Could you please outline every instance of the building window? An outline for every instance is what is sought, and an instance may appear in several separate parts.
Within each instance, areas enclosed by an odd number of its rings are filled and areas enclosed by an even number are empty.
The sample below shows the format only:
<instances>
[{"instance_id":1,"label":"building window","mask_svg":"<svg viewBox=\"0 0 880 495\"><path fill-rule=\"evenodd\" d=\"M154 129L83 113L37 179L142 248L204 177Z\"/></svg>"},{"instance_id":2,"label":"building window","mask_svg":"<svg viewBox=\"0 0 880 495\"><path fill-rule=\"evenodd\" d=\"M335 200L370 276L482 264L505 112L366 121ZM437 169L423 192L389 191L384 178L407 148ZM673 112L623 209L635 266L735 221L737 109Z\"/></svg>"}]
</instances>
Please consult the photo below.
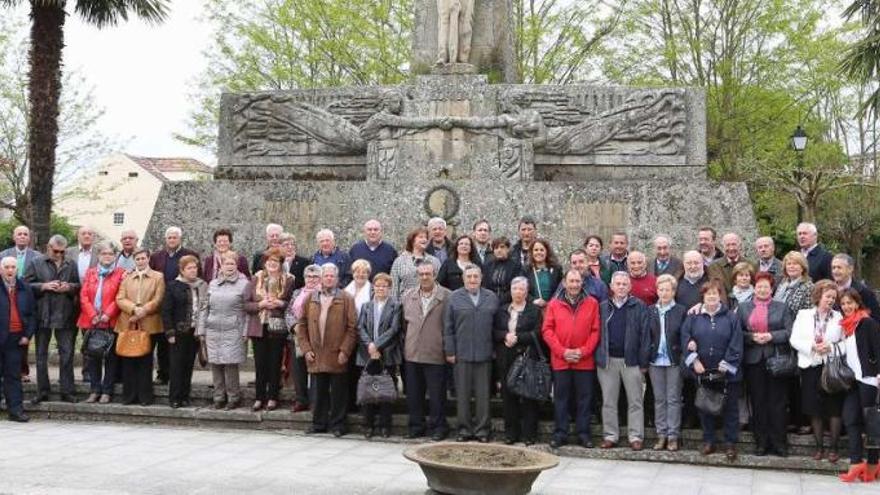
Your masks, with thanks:
<instances>
[{"instance_id":1,"label":"building window","mask_svg":"<svg viewBox=\"0 0 880 495\"><path fill-rule=\"evenodd\" d=\"M104 170L100 171L98 173L99 176L106 176L110 173L108 171Z\"/></svg>"},{"instance_id":2,"label":"building window","mask_svg":"<svg viewBox=\"0 0 880 495\"><path fill-rule=\"evenodd\" d=\"M123 225L124 221L124 213L120 212L115 212L117 213L113 213L113 223L115 226L119 226Z\"/></svg>"},{"instance_id":3,"label":"building window","mask_svg":"<svg viewBox=\"0 0 880 495\"><path fill-rule=\"evenodd\" d=\"M128 175L128 177L133 178L138 177L139 173L137 172L129 172Z\"/></svg>"}]
</instances>

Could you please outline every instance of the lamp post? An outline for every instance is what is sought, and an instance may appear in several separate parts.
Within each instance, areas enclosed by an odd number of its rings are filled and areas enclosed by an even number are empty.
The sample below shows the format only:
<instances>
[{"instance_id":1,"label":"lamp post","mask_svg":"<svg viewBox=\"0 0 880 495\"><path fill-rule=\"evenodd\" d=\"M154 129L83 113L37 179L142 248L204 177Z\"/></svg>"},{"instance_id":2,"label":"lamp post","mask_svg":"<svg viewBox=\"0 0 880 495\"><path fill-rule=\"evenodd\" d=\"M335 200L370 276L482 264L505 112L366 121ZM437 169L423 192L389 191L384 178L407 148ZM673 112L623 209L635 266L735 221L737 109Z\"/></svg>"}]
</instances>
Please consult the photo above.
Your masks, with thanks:
<instances>
[{"instance_id":1,"label":"lamp post","mask_svg":"<svg viewBox=\"0 0 880 495\"><path fill-rule=\"evenodd\" d=\"M804 159L803 156L808 140L807 135L800 124L799 124L791 137L791 146L797 154L797 167L795 173L795 177L799 186L803 178ZM797 221L799 225L803 219L803 207L799 200L797 203Z\"/></svg>"}]
</instances>

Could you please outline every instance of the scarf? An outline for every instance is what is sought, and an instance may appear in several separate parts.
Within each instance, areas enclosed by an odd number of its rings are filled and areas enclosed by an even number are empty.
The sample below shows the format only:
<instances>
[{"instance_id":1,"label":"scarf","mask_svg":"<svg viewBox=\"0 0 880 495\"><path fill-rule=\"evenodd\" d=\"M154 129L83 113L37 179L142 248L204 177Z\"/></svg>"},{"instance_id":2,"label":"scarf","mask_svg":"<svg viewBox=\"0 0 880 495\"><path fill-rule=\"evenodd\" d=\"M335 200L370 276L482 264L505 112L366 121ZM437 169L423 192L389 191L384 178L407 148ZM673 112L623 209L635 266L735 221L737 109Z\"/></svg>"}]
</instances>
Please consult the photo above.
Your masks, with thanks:
<instances>
[{"instance_id":1,"label":"scarf","mask_svg":"<svg viewBox=\"0 0 880 495\"><path fill-rule=\"evenodd\" d=\"M844 335L847 337L853 336L861 320L870 317L868 310L864 309L860 309L847 316L844 317L841 322L841 326L844 331Z\"/></svg>"},{"instance_id":2,"label":"scarf","mask_svg":"<svg viewBox=\"0 0 880 495\"><path fill-rule=\"evenodd\" d=\"M769 332L769 306L771 301L770 299L762 300L755 298L753 302L754 304L754 308L749 317L748 325L754 333L765 333Z\"/></svg>"},{"instance_id":3,"label":"scarf","mask_svg":"<svg viewBox=\"0 0 880 495\"><path fill-rule=\"evenodd\" d=\"M103 296L102 292L104 280L107 276L113 272L114 268L111 266L105 267L101 265L97 266L98 283L94 300L94 305L97 312L100 313L102 312L102 302Z\"/></svg>"},{"instance_id":4,"label":"scarf","mask_svg":"<svg viewBox=\"0 0 880 495\"><path fill-rule=\"evenodd\" d=\"M189 325L193 327L195 326L195 320L197 317L199 305L203 296L206 284L204 281L198 278L191 282L186 279L181 275L179 275L174 279L188 286L190 290L191 298L191 312Z\"/></svg>"},{"instance_id":5,"label":"scarf","mask_svg":"<svg viewBox=\"0 0 880 495\"><path fill-rule=\"evenodd\" d=\"M305 305L311 295L319 289L317 288L313 288L303 287L300 293L294 301L292 311L294 316L298 321L303 315Z\"/></svg>"},{"instance_id":6,"label":"scarf","mask_svg":"<svg viewBox=\"0 0 880 495\"><path fill-rule=\"evenodd\" d=\"M220 269L221 254L216 249L213 253L213 268L212 279L220 277L220 273L221 267ZM185 283L187 283L184 280L180 280Z\"/></svg>"},{"instance_id":7,"label":"scarf","mask_svg":"<svg viewBox=\"0 0 880 495\"><path fill-rule=\"evenodd\" d=\"M779 285L773 298L774 299L781 302L786 302L787 299L791 291L795 289L803 282L802 279L784 279Z\"/></svg>"},{"instance_id":8,"label":"scarf","mask_svg":"<svg viewBox=\"0 0 880 495\"><path fill-rule=\"evenodd\" d=\"M754 290L750 285L747 289L743 289L737 286L734 286L731 292L731 296L736 299L738 303L743 303L748 301L753 298Z\"/></svg>"}]
</instances>

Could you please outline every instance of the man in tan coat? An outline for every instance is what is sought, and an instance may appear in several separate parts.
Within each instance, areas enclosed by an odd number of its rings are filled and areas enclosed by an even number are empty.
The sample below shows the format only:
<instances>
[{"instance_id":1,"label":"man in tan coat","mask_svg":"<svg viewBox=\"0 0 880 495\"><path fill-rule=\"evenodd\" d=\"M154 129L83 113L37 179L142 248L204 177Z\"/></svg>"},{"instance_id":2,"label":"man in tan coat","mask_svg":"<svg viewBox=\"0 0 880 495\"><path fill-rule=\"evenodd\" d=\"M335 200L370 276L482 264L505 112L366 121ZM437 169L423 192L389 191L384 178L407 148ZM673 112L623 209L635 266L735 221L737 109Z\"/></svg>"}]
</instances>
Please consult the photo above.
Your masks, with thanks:
<instances>
[{"instance_id":1,"label":"man in tan coat","mask_svg":"<svg viewBox=\"0 0 880 495\"><path fill-rule=\"evenodd\" d=\"M313 422L307 433L323 433L331 430L336 438L345 434L345 417L348 406L348 362L352 357L357 339L356 327L357 317L353 298L337 287L338 269L332 262L321 266L321 290L314 293L304 307L303 315L297 324L296 334L301 349L305 357L308 371L311 376L314 389Z\"/></svg>"},{"instance_id":2,"label":"man in tan coat","mask_svg":"<svg viewBox=\"0 0 880 495\"><path fill-rule=\"evenodd\" d=\"M443 317L450 291L435 282L436 268L432 263L421 263L417 268L419 287L408 290L402 297L405 338L404 337L405 371L404 376L407 386L407 406L409 413L408 438L417 438L429 434L435 442L444 439L448 433L448 426L445 415L446 387L446 370L443 346ZM428 397L429 409L429 419L426 430L424 405L426 392Z\"/></svg>"}]
</instances>

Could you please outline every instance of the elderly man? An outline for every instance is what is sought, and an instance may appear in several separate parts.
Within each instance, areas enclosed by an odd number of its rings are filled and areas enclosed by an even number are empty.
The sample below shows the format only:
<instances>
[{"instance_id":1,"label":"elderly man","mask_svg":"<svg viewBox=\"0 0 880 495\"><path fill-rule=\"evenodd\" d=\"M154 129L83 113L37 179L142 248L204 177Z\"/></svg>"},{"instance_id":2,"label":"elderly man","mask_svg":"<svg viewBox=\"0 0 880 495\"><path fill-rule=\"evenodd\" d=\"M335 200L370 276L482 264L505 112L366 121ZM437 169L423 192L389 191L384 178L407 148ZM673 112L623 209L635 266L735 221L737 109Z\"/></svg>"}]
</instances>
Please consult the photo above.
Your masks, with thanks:
<instances>
[{"instance_id":1,"label":"elderly man","mask_svg":"<svg viewBox=\"0 0 880 495\"><path fill-rule=\"evenodd\" d=\"M807 258L810 278L815 282L824 279L832 279L832 254L818 243L818 233L816 225L812 223L804 222L798 225L796 229L797 242L803 255Z\"/></svg>"},{"instance_id":2,"label":"elderly man","mask_svg":"<svg viewBox=\"0 0 880 495\"><path fill-rule=\"evenodd\" d=\"M338 268L337 279L340 287L346 287L351 281L351 276L350 271L351 261L346 253L338 248L336 242L334 233L328 229L321 229L316 235L316 239L318 247L312 258L312 263L321 266L330 263L334 264Z\"/></svg>"},{"instance_id":3,"label":"elderly man","mask_svg":"<svg viewBox=\"0 0 880 495\"><path fill-rule=\"evenodd\" d=\"M519 239L512 247L509 256L519 262L521 266L526 266L529 259L529 251L533 242L538 236L536 225L536 220L530 216L523 216L520 220L518 226L518 231Z\"/></svg>"},{"instance_id":4,"label":"elderly man","mask_svg":"<svg viewBox=\"0 0 880 495\"><path fill-rule=\"evenodd\" d=\"M370 280L378 273L390 273L391 267L398 254L395 248L389 243L383 240L383 232L381 223L378 220L373 219L366 221L363 227L363 239L355 243L349 250L349 255L351 262L361 259L368 261L371 267Z\"/></svg>"},{"instance_id":5,"label":"elderly man","mask_svg":"<svg viewBox=\"0 0 880 495\"><path fill-rule=\"evenodd\" d=\"M648 368L651 341L648 310L644 303L630 295L631 288L630 277L626 272L617 272L612 275L611 287L611 297L600 305L600 318L601 328L600 341L595 354L595 358L603 399L602 411L603 429L603 441L600 448L606 449L616 447L619 439L618 408L619 390L623 381L628 407L627 421L629 445L633 451L642 450L644 439L644 411L643 407L644 375Z\"/></svg>"},{"instance_id":6,"label":"elderly man","mask_svg":"<svg viewBox=\"0 0 880 495\"><path fill-rule=\"evenodd\" d=\"M611 235L609 254L602 256L603 263L608 267L607 273L612 274L618 271L628 272L628 250L629 246L628 235L624 232L616 232Z\"/></svg>"},{"instance_id":7,"label":"elderly man","mask_svg":"<svg viewBox=\"0 0 880 495\"><path fill-rule=\"evenodd\" d=\"M443 345L443 319L450 291L436 283L437 268L431 263L422 263L417 266L419 286L404 293L402 297L404 328L404 378L407 386L406 399L409 416L408 427L408 438L415 439L429 434L434 441L444 440L448 433L448 426L445 414L446 398L446 369ZM427 428L425 421L425 397L427 392L428 402L428 417Z\"/></svg>"},{"instance_id":8,"label":"elderly man","mask_svg":"<svg viewBox=\"0 0 880 495\"><path fill-rule=\"evenodd\" d=\"M658 298L656 284L656 276L648 272L646 255L639 251L633 251L629 253L628 272L630 277L631 287L631 295L639 299L645 304L649 306L655 304Z\"/></svg>"},{"instance_id":9,"label":"elderly man","mask_svg":"<svg viewBox=\"0 0 880 495\"><path fill-rule=\"evenodd\" d=\"M266 247L253 255L251 267L251 274L255 274L263 269L263 265L264 261L263 257L265 251L275 247L279 247L281 243L281 236L283 233L283 228L281 225L274 223L270 223L265 228Z\"/></svg>"},{"instance_id":10,"label":"elderly man","mask_svg":"<svg viewBox=\"0 0 880 495\"><path fill-rule=\"evenodd\" d=\"M873 319L880 322L880 306L873 290L863 281L858 281L853 278L854 270L854 261L852 257L844 253L839 253L833 256L831 264L831 271L833 279L837 285L839 292L845 289L850 288L855 289L861 297L865 306L870 312Z\"/></svg>"},{"instance_id":11,"label":"elderly man","mask_svg":"<svg viewBox=\"0 0 880 495\"><path fill-rule=\"evenodd\" d=\"M199 255L195 251L182 247L182 231L179 227L171 226L166 229L164 238L165 242L164 248L157 251L150 256L149 265L151 269L163 274L164 282L166 286L179 276L179 261L184 256L190 255L199 259ZM168 342L163 332L152 335L153 347L156 351L157 359L157 377L155 383L165 385L169 382L169 363ZM199 275L201 278L201 263L199 263Z\"/></svg>"},{"instance_id":12,"label":"elderly man","mask_svg":"<svg viewBox=\"0 0 880 495\"><path fill-rule=\"evenodd\" d=\"M706 226L702 226L698 228L697 238L698 244L697 250L703 257L703 263L706 267L713 261L722 257L723 253L717 248L716 243L717 233L712 227Z\"/></svg>"},{"instance_id":13,"label":"elderly man","mask_svg":"<svg viewBox=\"0 0 880 495\"><path fill-rule=\"evenodd\" d=\"M78 245L67 247L65 257L74 262L77 266L79 280L83 280L87 269L96 266L98 262L98 257L94 241L95 234L93 228L86 226L81 226L77 231L77 237Z\"/></svg>"},{"instance_id":14,"label":"elderly man","mask_svg":"<svg viewBox=\"0 0 880 495\"><path fill-rule=\"evenodd\" d=\"M671 254L671 242L668 236L662 235L658 235L653 239L654 251L654 259L651 265L651 273L656 277L665 274L669 274L679 280L684 272L682 261Z\"/></svg>"},{"instance_id":15,"label":"elderly man","mask_svg":"<svg viewBox=\"0 0 880 495\"><path fill-rule=\"evenodd\" d=\"M39 253L30 247L31 239L31 234L29 228L25 226L18 226L13 231L13 236L14 246L0 252L0 259L9 256L16 258L17 274L18 277L23 277L28 266L35 259L40 257ZM22 356L21 374L24 381L29 381L28 346L26 345L21 348Z\"/></svg>"},{"instance_id":16,"label":"elderly man","mask_svg":"<svg viewBox=\"0 0 880 495\"><path fill-rule=\"evenodd\" d=\"M441 266L448 257L452 244L447 235L447 223L443 218L437 217L433 217L428 221L427 226L429 238L428 245L425 252L437 258Z\"/></svg>"},{"instance_id":17,"label":"elderly man","mask_svg":"<svg viewBox=\"0 0 880 495\"><path fill-rule=\"evenodd\" d=\"M116 266L128 272L135 270L134 253L137 249L139 240L138 236L134 230L126 230L121 233L120 243L121 241L121 250L116 259Z\"/></svg>"},{"instance_id":18,"label":"elderly man","mask_svg":"<svg viewBox=\"0 0 880 495\"><path fill-rule=\"evenodd\" d=\"M39 258L29 265L24 279L34 293L36 300L36 311L37 329L36 338L37 394L31 402L36 404L49 399L50 389L48 370L49 344L53 334L58 348L61 400L67 402L75 402L74 377L74 367L73 363L76 335L76 319L78 314L77 297L81 285L76 264L65 257L65 249L68 243L66 238L60 235L53 235L49 240L46 251L46 256Z\"/></svg>"},{"instance_id":19,"label":"elderly man","mask_svg":"<svg viewBox=\"0 0 880 495\"><path fill-rule=\"evenodd\" d=\"M784 274L784 272L781 260L775 257L775 242L770 236L763 236L755 240L755 250L758 257L758 272L763 272L770 273L774 278L774 287L778 286Z\"/></svg>"},{"instance_id":20,"label":"elderly man","mask_svg":"<svg viewBox=\"0 0 880 495\"><path fill-rule=\"evenodd\" d=\"M710 278L716 278L720 280L724 283L726 291L729 293L734 285L732 275L734 267L741 262L746 262L751 265L755 269L754 263L744 258L742 252L742 240L738 234L730 232L725 234L722 238L722 244L724 252L724 256L711 262L707 268Z\"/></svg>"},{"instance_id":21,"label":"elderly man","mask_svg":"<svg viewBox=\"0 0 880 495\"><path fill-rule=\"evenodd\" d=\"M584 295L593 296L597 302L602 302L608 298L608 289L604 282L593 273L589 266L587 252L583 249L576 249L569 254L569 268L576 270L581 274L581 285ZM564 278L560 283L554 295L558 299L564 297L567 284Z\"/></svg>"},{"instance_id":22,"label":"elderly man","mask_svg":"<svg viewBox=\"0 0 880 495\"><path fill-rule=\"evenodd\" d=\"M11 256L0 259L0 272L5 290L0 291L0 371L3 377L0 383L5 395L9 420L17 422L27 422L28 418L23 411L22 387L20 371L21 365L21 346L26 346L36 331L36 319L34 318L35 304L33 293L21 278L17 277L17 259Z\"/></svg>"},{"instance_id":23,"label":"elderly man","mask_svg":"<svg viewBox=\"0 0 880 495\"><path fill-rule=\"evenodd\" d=\"M498 297L491 291L481 287L482 273L477 265L469 263L464 266L464 287L451 293L444 315L444 348L447 362L454 365L454 377L457 394L457 441L463 442L474 438L484 443L491 439L490 409L490 385L493 350L493 332L494 316L499 306ZM476 408L476 425L472 420L470 403L473 394Z\"/></svg>"},{"instance_id":24,"label":"elderly man","mask_svg":"<svg viewBox=\"0 0 880 495\"><path fill-rule=\"evenodd\" d=\"M338 267L332 263L325 263L321 268L321 288L310 295L305 303L302 316L297 324L296 337L305 358L308 371L311 376L313 396L312 424L306 432L310 434L330 432L338 438L346 433L345 417L348 406L348 363L354 351L357 340L356 324L357 317L353 298L338 287Z\"/></svg>"},{"instance_id":25,"label":"elderly man","mask_svg":"<svg viewBox=\"0 0 880 495\"><path fill-rule=\"evenodd\" d=\"M684 253L683 258L684 273L677 287L676 292L675 300L687 308L691 308L700 303L702 299L701 290L704 283L708 281L709 277L705 269L703 255L697 251L693 250Z\"/></svg>"},{"instance_id":26,"label":"elderly man","mask_svg":"<svg viewBox=\"0 0 880 495\"><path fill-rule=\"evenodd\" d=\"M474 243L474 249L479 259L481 266L485 267L488 261L493 255L491 232L491 226L487 220L481 219L474 223L472 230L471 236Z\"/></svg>"}]
</instances>

